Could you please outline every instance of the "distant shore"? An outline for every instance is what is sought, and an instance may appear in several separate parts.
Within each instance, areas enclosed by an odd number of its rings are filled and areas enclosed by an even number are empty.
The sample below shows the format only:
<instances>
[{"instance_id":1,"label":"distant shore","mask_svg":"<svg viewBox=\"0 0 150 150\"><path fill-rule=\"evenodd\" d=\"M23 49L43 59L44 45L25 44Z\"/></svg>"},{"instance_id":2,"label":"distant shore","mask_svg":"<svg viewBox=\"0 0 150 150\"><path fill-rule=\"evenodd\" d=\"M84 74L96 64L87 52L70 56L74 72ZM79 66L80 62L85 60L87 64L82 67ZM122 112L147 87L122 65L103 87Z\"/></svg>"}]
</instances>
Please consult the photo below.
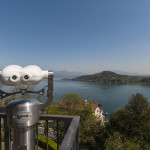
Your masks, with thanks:
<instances>
[{"instance_id":1,"label":"distant shore","mask_svg":"<svg viewBox=\"0 0 150 150\"><path fill-rule=\"evenodd\" d=\"M145 77L147 76L135 76L123 75L117 74L113 72L109 71L103 71L103 72L91 75L86 75L74 78L63 78L62 80L80 81L85 82L93 82L106 84L123 85L123 84L128 85L150 85L150 78L149 76Z\"/></svg>"}]
</instances>

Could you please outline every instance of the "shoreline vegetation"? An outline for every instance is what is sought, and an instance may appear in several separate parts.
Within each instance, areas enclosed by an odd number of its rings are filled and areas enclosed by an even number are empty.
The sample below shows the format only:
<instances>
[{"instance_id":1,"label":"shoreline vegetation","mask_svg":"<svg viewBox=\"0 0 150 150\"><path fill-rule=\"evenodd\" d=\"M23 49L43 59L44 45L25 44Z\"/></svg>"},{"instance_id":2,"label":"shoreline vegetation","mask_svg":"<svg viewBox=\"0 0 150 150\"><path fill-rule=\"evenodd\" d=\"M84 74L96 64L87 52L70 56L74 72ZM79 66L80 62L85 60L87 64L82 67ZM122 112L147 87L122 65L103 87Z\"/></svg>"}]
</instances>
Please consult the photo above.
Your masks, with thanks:
<instances>
[{"instance_id":1,"label":"shoreline vegetation","mask_svg":"<svg viewBox=\"0 0 150 150\"><path fill-rule=\"evenodd\" d=\"M68 80L77 81L90 82L94 82L106 84L113 84L117 85L122 84L141 84L146 85L150 84L150 76L137 76L123 75L119 74L109 71L103 71L103 72L90 75L84 75L79 77L73 78L64 78L61 80Z\"/></svg>"}]
</instances>

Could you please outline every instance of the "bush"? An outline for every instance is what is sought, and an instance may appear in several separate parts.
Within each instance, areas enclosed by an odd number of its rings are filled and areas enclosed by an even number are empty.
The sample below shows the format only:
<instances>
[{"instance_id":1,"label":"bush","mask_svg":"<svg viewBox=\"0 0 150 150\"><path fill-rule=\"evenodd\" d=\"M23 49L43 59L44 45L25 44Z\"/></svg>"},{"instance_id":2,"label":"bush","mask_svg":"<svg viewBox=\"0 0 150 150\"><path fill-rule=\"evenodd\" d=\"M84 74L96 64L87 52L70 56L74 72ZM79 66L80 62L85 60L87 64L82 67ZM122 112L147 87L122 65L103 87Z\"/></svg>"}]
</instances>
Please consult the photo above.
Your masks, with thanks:
<instances>
[{"instance_id":1,"label":"bush","mask_svg":"<svg viewBox=\"0 0 150 150\"><path fill-rule=\"evenodd\" d=\"M47 138L46 137L42 135L38 135L38 144L41 148L46 149L47 147ZM48 139L48 149L51 150L57 150L57 145L54 141L49 138Z\"/></svg>"}]
</instances>

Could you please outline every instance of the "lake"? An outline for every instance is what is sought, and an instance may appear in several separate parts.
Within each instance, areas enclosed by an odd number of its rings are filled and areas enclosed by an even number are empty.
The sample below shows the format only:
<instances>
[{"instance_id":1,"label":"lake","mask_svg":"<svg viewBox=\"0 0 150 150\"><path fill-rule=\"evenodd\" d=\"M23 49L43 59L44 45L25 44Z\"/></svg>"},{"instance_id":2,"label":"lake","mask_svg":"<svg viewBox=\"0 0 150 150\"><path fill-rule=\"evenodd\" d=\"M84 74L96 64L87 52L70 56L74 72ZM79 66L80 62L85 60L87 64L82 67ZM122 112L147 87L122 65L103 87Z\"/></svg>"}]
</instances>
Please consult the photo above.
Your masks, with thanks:
<instances>
[{"instance_id":1,"label":"lake","mask_svg":"<svg viewBox=\"0 0 150 150\"><path fill-rule=\"evenodd\" d=\"M119 107L122 107L129 102L128 101L129 98L132 94L141 93L150 101L150 85L109 85L97 83L87 82L71 81L55 79L54 82L54 99L59 100L61 95L65 93L76 93L80 95L83 99L88 99L90 94L90 99L98 101L102 106L102 109L105 111L103 112L108 112L109 114ZM45 84L46 84L46 81L45 81L40 85Z\"/></svg>"},{"instance_id":2,"label":"lake","mask_svg":"<svg viewBox=\"0 0 150 150\"><path fill-rule=\"evenodd\" d=\"M150 85L109 85L97 83L87 82L71 81L56 79L54 79L54 99L59 100L60 100L60 96L65 93L76 93L80 95L83 99L89 99L89 94L91 100L95 100L99 102L102 106L102 109L105 111L103 112L108 112L109 114L119 107L122 107L129 102L128 101L129 98L132 94L141 93L150 101ZM36 90L39 89L40 89L46 85L48 81L44 80L37 86ZM2 88L5 89L6 89L6 87Z\"/></svg>"}]
</instances>

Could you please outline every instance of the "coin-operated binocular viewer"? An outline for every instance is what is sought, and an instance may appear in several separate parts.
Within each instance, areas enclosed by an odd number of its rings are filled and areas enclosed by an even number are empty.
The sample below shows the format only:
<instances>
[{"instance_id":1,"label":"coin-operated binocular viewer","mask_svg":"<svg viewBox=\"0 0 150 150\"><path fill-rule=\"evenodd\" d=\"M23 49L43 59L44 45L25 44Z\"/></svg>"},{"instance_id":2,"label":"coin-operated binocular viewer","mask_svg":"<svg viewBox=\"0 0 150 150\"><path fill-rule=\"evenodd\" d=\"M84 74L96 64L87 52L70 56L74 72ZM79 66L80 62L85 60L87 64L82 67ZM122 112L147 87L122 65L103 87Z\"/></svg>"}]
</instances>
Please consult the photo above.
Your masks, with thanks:
<instances>
[{"instance_id":1,"label":"coin-operated binocular viewer","mask_svg":"<svg viewBox=\"0 0 150 150\"><path fill-rule=\"evenodd\" d=\"M5 112L7 116L7 118L8 126L13 129L13 150L34 150L35 148L35 124L38 123L39 119L39 113L40 109L42 109L50 105L52 101L53 97L53 72L41 70L38 66L32 65L24 67L24 68L20 66L16 65L12 65L5 67L0 73L0 81L5 85L10 86L14 86L19 84L30 85L35 85L39 83L42 79L48 79L48 87L47 94L48 100L44 103L40 103L38 100L34 99L26 99L14 100L8 103L7 106L0 106L0 112ZM19 89L21 90L13 93L8 93L1 90L0 91L0 99L2 99L8 96L10 96L14 94L21 94L23 95L27 93L31 93L43 95L45 93L44 88L42 90L35 92L37 91L29 91L26 89Z\"/></svg>"}]
</instances>

